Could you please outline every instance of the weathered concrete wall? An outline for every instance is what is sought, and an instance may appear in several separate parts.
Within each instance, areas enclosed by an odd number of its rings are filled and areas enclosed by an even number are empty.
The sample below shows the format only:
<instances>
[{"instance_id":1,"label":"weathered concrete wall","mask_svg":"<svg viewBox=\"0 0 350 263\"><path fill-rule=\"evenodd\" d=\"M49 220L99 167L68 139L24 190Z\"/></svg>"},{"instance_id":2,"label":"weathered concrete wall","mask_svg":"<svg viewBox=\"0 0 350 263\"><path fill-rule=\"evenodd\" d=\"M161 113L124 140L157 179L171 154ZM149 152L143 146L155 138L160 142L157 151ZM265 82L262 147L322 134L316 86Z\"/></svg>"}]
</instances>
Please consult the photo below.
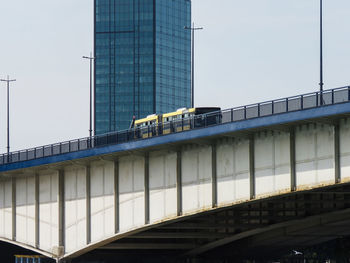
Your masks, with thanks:
<instances>
[{"instance_id":1,"label":"weathered concrete wall","mask_svg":"<svg viewBox=\"0 0 350 263\"><path fill-rule=\"evenodd\" d=\"M343 181L347 181L350 180L350 119L345 119L340 121L340 154L341 156L340 161L341 173L341 177Z\"/></svg>"},{"instance_id":2,"label":"weathered concrete wall","mask_svg":"<svg viewBox=\"0 0 350 263\"><path fill-rule=\"evenodd\" d=\"M254 148L255 156L255 174L256 196L262 196L274 193L289 191L291 189L290 170L290 138L289 133L283 132L261 132L255 136L255 150Z\"/></svg>"},{"instance_id":3,"label":"weathered concrete wall","mask_svg":"<svg viewBox=\"0 0 350 263\"><path fill-rule=\"evenodd\" d=\"M219 142L217 148L217 171L218 203L222 205L232 203L238 201L250 199L249 168L249 140L245 139L235 139L229 138Z\"/></svg>"},{"instance_id":4,"label":"weathered concrete wall","mask_svg":"<svg viewBox=\"0 0 350 263\"><path fill-rule=\"evenodd\" d=\"M142 226L145 222L145 191L144 193L145 185L145 158L142 156L132 156L120 158L119 163L119 191L120 231L126 231L138 227Z\"/></svg>"},{"instance_id":5,"label":"weathered concrete wall","mask_svg":"<svg viewBox=\"0 0 350 263\"><path fill-rule=\"evenodd\" d=\"M8 239L12 239L12 183L10 179L6 179L8 180L1 181L0 184L0 236Z\"/></svg>"},{"instance_id":6,"label":"weathered concrete wall","mask_svg":"<svg viewBox=\"0 0 350 263\"><path fill-rule=\"evenodd\" d=\"M28 244L35 247L35 176L16 178L16 240L25 244Z\"/></svg>"},{"instance_id":7,"label":"weathered concrete wall","mask_svg":"<svg viewBox=\"0 0 350 263\"><path fill-rule=\"evenodd\" d=\"M155 152L150 155L149 162L150 168L149 166L150 173L149 179L150 195L150 222L154 222L168 218L176 216L177 210L177 199L176 182L177 156L175 152Z\"/></svg>"},{"instance_id":8,"label":"weathered concrete wall","mask_svg":"<svg viewBox=\"0 0 350 263\"><path fill-rule=\"evenodd\" d=\"M212 203L212 187L211 183L212 167L212 150L210 146L190 146L183 149L182 154L182 202L183 212L185 213L197 210L199 210L211 207Z\"/></svg>"},{"instance_id":9,"label":"weathered concrete wall","mask_svg":"<svg viewBox=\"0 0 350 263\"><path fill-rule=\"evenodd\" d=\"M210 209L214 205L221 206L291 191L296 181L296 190L332 184L336 181L337 145L335 126L327 124L306 124L294 128L295 137L286 131L266 131L253 133L238 137L223 137L214 141L192 144L150 152L126 153L122 156L110 156L99 161L87 161L83 166L68 164L59 168L60 172L53 168L37 170L19 171L14 177L4 176L0 182L0 237L10 239L15 233L15 241L34 247L38 242L38 248L51 253L62 242L66 253L72 253L85 248L87 244L97 243L113 236L157 222L176 218L177 214L184 215ZM350 120L341 120L339 126L340 177L344 181L350 181ZM295 154L293 154L291 145L295 145ZM16 212L12 208L12 204L16 204ZM12 188L16 190L13 200ZM294 178L293 173L294 167L296 172Z\"/></svg>"},{"instance_id":10,"label":"weathered concrete wall","mask_svg":"<svg viewBox=\"0 0 350 263\"><path fill-rule=\"evenodd\" d=\"M91 165L91 241L95 242L111 236L114 234L114 167L114 162L108 162L103 161L99 162L93 162Z\"/></svg>"},{"instance_id":11,"label":"weathered concrete wall","mask_svg":"<svg viewBox=\"0 0 350 263\"><path fill-rule=\"evenodd\" d=\"M40 249L50 252L52 251L53 247L58 246L58 220L59 222L58 213L58 172L47 171L40 174L39 181L39 227L40 231L39 244Z\"/></svg>"},{"instance_id":12,"label":"weathered concrete wall","mask_svg":"<svg viewBox=\"0 0 350 263\"><path fill-rule=\"evenodd\" d=\"M64 189L65 199L65 246L66 252L71 252L80 248L87 244L86 235L86 167L67 167L65 170L65 176L64 181L65 185Z\"/></svg>"},{"instance_id":13,"label":"weathered concrete wall","mask_svg":"<svg viewBox=\"0 0 350 263\"><path fill-rule=\"evenodd\" d=\"M304 188L319 184L328 184L334 182L335 178L334 169L334 129L331 125L321 124L311 124L307 125L303 125L296 128L296 160L297 182L298 188Z\"/></svg>"}]
</instances>

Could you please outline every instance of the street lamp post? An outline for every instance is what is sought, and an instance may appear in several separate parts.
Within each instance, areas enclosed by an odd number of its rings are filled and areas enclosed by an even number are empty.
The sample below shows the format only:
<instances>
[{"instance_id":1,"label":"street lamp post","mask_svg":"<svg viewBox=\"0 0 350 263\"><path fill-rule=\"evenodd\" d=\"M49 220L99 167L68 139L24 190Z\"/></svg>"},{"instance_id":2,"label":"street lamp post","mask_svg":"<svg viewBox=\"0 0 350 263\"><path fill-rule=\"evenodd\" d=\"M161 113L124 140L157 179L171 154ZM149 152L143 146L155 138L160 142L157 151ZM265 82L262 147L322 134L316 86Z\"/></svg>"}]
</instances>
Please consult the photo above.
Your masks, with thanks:
<instances>
[{"instance_id":1,"label":"street lamp post","mask_svg":"<svg viewBox=\"0 0 350 263\"><path fill-rule=\"evenodd\" d=\"M90 120L89 133L89 137L92 137L92 63L95 58L93 57L91 52L90 51L90 55L89 57L85 56L84 56L81 58L88 59L89 59L90 63Z\"/></svg>"},{"instance_id":2,"label":"street lamp post","mask_svg":"<svg viewBox=\"0 0 350 263\"><path fill-rule=\"evenodd\" d=\"M10 146L10 135L9 122L10 124L9 117L9 108L10 110L9 103L9 98L10 82L13 82L17 80L15 79L10 79L8 75L7 78L8 79L0 79L0 81L5 82L7 82L7 157L9 160Z\"/></svg>"},{"instance_id":3,"label":"street lamp post","mask_svg":"<svg viewBox=\"0 0 350 263\"><path fill-rule=\"evenodd\" d=\"M193 109L194 105L194 66L195 62L194 60L195 38L195 31L204 29L201 27L195 27L195 25L193 22L192 27L185 26L184 29L187 30L191 30L192 34L192 71L191 69L192 73L191 80L192 78L191 85L191 93L192 91L191 98L191 106Z\"/></svg>"},{"instance_id":4,"label":"street lamp post","mask_svg":"<svg viewBox=\"0 0 350 263\"><path fill-rule=\"evenodd\" d=\"M324 87L323 78L323 0L320 0L320 84L319 82L320 88L320 105L323 105L323 85Z\"/></svg>"}]
</instances>

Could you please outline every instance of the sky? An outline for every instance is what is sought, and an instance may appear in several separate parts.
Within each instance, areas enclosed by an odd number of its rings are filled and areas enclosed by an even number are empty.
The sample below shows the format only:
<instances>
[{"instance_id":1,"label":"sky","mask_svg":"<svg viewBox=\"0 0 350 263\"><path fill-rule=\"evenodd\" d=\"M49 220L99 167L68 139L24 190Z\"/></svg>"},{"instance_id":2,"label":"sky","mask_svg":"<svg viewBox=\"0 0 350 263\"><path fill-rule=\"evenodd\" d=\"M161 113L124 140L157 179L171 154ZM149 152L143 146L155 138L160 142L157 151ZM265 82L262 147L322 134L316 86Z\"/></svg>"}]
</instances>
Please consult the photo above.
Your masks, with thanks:
<instances>
[{"instance_id":1,"label":"sky","mask_svg":"<svg viewBox=\"0 0 350 263\"><path fill-rule=\"evenodd\" d=\"M195 82L195 106L219 106L223 109L253 103L311 92L319 90L319 0L192 0L192 18L196 24L205 29L196 33ZM89 63L81 57L89 54L93 47L93 0L87 0L1 0L0 5L0 78L4 78L8 75L18 81L11 83L10 98L10 143L12 151L88 136L89 122ZM350 85L350 0L324 0L324 73L325 89ZM0 83L0 153L6 152L6 83Z\"/></svg>"}]
</instances>

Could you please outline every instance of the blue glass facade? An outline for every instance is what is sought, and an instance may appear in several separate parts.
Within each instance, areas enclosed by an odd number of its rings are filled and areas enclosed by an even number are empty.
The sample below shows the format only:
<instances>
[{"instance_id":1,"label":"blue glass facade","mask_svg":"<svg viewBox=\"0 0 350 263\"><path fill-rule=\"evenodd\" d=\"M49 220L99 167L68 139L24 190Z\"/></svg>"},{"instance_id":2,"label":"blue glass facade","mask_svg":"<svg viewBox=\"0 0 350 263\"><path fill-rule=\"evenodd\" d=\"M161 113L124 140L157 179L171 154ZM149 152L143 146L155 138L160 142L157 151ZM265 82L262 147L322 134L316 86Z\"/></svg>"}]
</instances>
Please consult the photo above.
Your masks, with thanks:
<instances>
[{"instance_id":1,"label":"blue glass facade","mask_svg":"<svg viewBox=\"0 0 350 263\"><path fill-rule=\"evenodd\" d=\"M182 107L189 107L191 103L190 73L191 69L191 36L189 30L184 30L184 26L189 26L191 22L191 0L95 0L95 133L100 134L112 131L128 129L133 116L141 118L154 113L170 112Z\"/></svg>"}]
</instances>

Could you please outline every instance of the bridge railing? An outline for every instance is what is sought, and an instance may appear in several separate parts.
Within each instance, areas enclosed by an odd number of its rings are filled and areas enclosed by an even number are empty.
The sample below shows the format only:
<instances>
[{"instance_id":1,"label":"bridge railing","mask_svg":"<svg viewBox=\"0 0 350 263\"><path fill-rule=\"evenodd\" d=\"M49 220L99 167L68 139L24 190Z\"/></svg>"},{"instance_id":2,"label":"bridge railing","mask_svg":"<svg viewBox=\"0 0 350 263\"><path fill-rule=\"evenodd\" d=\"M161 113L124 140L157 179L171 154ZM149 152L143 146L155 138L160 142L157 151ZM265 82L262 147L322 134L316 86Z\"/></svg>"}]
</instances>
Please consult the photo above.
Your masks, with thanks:
<instances>
[{"instance_id":1,"label":"bridge railing","mask_svg":"<svg viewBox=\"0 0 350 263\"><path fill-rule=\"evenodd\" d=\"M180 132L190 129L196 129L225 123L234 122L284 113L337 104L346 102L350 102L350 86L340 88L311 93L253 104L200 115L194 117L189 119L184 119L170 122L170 128L169 133ZM166 134L163 123L157 125L144 127L145 128L137 128L90 137L67 141L33 148L0 155L0 165L31 160L89 149L104 146L134 141L156 136L161 136Z\"/></svg>"}]
</instances>

